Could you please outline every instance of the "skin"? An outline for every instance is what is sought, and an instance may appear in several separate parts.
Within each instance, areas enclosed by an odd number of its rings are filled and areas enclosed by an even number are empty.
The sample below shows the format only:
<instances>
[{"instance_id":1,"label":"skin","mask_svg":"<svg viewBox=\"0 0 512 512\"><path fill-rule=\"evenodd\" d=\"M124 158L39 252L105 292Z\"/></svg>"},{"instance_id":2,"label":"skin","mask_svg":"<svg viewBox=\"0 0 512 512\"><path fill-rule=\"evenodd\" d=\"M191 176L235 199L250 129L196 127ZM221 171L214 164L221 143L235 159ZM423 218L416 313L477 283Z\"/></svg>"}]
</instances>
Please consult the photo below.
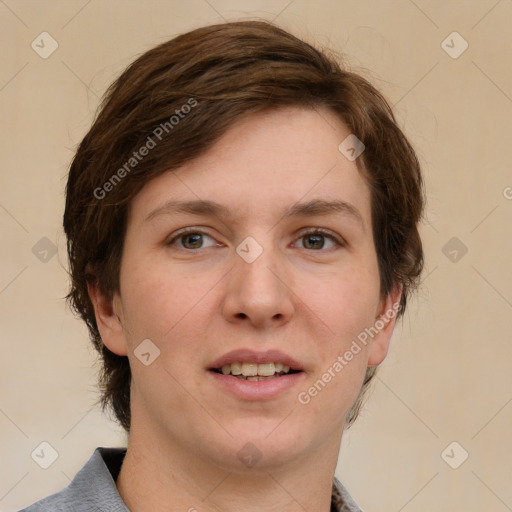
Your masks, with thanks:
<instances>
[{"instance_id":1,"label":"skin","mask_svg":"<svg viewBox=\"0 0 512 512\"><path fill-rule=\"evenodd\" d=\"M147 183L130 204L128 225L120 272L120 291L109 300L92 284L89 290L104 344L115 353L129 356L132 373L132 423L126 458L117 481L119 492L131 511L262 511L330 510L331 488L347 412L356 400L368 366L380 365L386 355L394 325L393 318L306 406L298 402L298 393L307 390L350 346L359 333L371 326L399 300L399 290L382 298L372 230L369 187L355 165L342 155L337 147L351 132L334 114L325 109L286 108L248 116L234 125L207 153L173 172L168 172ZM279 349L301 362L305 370L300 383L267 401L242 400L216 386L206 368L221 355L238 348ZM282 213L296 203L314 200L342 200L358 210L360 217L344 212L286 218ZM170 200L199 200L219 202L232 212L232 217L179 213L166 209L150 214ZM147 337L160 349L160 356L146 367L134 355L134 350ZM238 245L250 235L264 250L254 262L248 263L235 252ZM262 458L252 467L246 467L236 454L248 441L256 447ZM310 228L328 229L343 245L324 235L303 235ZM188 226L206 235L180 238L177 231Z\"/></svg>"}]
</instances>

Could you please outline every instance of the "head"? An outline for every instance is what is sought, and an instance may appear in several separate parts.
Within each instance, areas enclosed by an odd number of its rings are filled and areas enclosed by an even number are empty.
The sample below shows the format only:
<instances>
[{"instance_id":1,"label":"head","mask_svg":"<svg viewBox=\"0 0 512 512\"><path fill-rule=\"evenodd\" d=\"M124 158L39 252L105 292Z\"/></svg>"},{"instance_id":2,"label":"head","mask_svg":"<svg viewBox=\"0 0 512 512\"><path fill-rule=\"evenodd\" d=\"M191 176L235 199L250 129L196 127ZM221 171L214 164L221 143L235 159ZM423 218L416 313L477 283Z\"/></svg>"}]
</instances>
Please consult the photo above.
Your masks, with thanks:
<instances>
[{"instance_id":1,"label":"head","mask_svg":"<svg viewBox=\"0 0 512 512\"><path fill-rule=\"evenodd\" d=\"M385 315L381 328L370 335L354 357L321 392L306 404L295 401L297 417L337 413L326 424L348 427L353 423L378 365L384 359L395 320L405 312L408 295L417 283L424 262L417 226L423 210L422 178L416 154L396 123L387 101L366 79L343 68L336 59L269 23L252 21L204 27L179 36L141 55L109 88L95 122L79 146L70 169L64 219L72 281L69 301L87 324L93 342L101 357L102 404L111 408L121 425L129 432L134 406L139 411L162 404L176 410L154 412L164 430L188 411L187 401L208 396L199 373L225 352L239 348L274 349L282 343L285 351L303 359L304 385L311 386L362 333ZM345 203L336 213L320 214L318 203L302 216L283 217L293 206L310 200ZM169 202L202 200L218 203L230 213L203 206L200 213L175 212ZM149 367L139 363L135 350L144 339L151 339L161 354ZM246 403L247 418L256 413L261 423L276 424L272 406ZM364 151L354 160L337 147L350 135L364 143ZM149 397L158 386L180 389L183 396L170 399ZM250 245L241 247L262 253L250 263L242 258L239 246L248 236ZM331 234L302 234L301 227L324 224ZM226 430L247 429L243 418L227 418ZM183 365L194 365L197 360L197 373L179 378ZM187 238L177 228L196 225Z\"/></svg>"}]
</instances>

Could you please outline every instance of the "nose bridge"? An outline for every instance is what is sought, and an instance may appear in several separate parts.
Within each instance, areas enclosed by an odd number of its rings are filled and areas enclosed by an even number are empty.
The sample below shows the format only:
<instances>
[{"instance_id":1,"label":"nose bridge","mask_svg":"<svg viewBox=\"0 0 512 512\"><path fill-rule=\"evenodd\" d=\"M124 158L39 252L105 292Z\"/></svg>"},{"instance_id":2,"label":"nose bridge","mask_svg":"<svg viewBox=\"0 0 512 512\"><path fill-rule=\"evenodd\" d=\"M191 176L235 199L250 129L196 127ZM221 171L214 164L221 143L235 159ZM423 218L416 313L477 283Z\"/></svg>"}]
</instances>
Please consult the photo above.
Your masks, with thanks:
<instances>
[{"instance_id":1,"label":"nose bridge","mask_svg":"<svg viewBox=\"0 0 512 512\"><path fill-rule=\"evenodd\" d=\"M277 264L275 250L267 245L254 260L247 260L240 256L241 261L237 261L237 265L240 269L241 285L255 291L259 289L269 297L279 291L278 283L276 283L276 275L275 271ZM270 269L274 268L274 272Z\"/></svg>"},{"instance_id":2,"label":"nose bridge","mask_svg":"<svg viewBox=\"0 0 512 512\"><path fill-rule=\"evenodd\" d=\"M237 253L233 270L230 274L230 284L225 306L225 313L230 318L246 318L254 324L265 324L269 322L286 321L294 311L289 290L284 283L284 268L282 256L272 243L271 236L260 236L261 244L254 237L248 237L242 241L236 249Z\"/></svg>"}]
</instances>

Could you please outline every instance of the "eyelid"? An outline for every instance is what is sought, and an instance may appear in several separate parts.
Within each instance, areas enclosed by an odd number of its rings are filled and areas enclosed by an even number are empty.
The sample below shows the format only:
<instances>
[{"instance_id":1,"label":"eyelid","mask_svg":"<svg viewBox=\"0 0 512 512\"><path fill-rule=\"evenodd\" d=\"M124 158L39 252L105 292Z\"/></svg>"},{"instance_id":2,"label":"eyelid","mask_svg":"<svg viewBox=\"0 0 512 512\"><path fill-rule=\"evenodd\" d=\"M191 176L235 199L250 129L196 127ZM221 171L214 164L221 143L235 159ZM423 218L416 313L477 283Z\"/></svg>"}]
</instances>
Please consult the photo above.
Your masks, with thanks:
<instances>
[{"instance_id":1,"label":"eyelid","mask_svg":"<svg viewBox=\"0 0 512 512\"><path fill-rule=\"evenodd\" d=\"M182 236L190 233L195 234L205 235L209 237L216 242L216 246L220 244L216 239L203 228L197 228L193 227L186 227L178 230L172 233L165 241L165 245L172 245ZM186 249L179 247L181 249L191 252L191 249Z\"/></svg>"},{"instance_id":2,"label":"eyelid","mask_svg":"<svg viewBox=\"0 0 512 512\"><path fill-rule=\"evenodd\" d=\"M339 247L345 247L348 245L342 237L336 233L328 229L319 227L308 227L301 230L294 235L294 243L295 243L304 236L318 234L330 239ZM186 227L174 232L166 241L164 245L172 245L183 236L190 233L195 234L206 235L216 242L217 247L221 245L221 243L217 241L215 237L210 234L203 228L197 228L193 226ZM194 252L200 249L204 249L206 248L192 249L186 249L182 247L176 246L179 249L189 252ZM309 250L312 252L328 252L328 250Z\"/></svg>"},{"instance_id":3,"label":"eyelid","mask_svg":"<svg viewBox=\"0 0 512 512\"><path fill-rule=\"evenodd\" d=\"M336 233L328 229L319 227L309 227L302 230L297 233L296 238L299 239L307 235L320 234L334 241L338 246L343 247L348 245L346 241L342 237ZM325 251L312 251L315 252L327 252Z\"/></svg>"}]
</instances>

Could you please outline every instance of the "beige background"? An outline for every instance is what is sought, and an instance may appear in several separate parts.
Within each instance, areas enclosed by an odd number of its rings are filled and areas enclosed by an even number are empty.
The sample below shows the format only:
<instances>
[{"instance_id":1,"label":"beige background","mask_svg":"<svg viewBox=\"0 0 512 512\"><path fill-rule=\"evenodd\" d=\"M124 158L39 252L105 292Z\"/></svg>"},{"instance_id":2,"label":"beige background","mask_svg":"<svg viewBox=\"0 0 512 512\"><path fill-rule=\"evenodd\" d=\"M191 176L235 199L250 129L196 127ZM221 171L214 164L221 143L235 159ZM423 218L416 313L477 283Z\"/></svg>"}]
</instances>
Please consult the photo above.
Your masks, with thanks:
<instances>
[{"instance_id":1,"label":"beige background","mask_svg":"<svg viewBox=\"0 0 512 512\"><path fill-rule=\"evenodd\" d=\"M65 176L74 148L88 129L102 93L115 76L139 54L174 35L205 24L249 17L271 19L305 39L345 52L352 66L370 78L389 98L404 129L420 154L428 189L428 213L422 230L427 262L422 288L395 334L391 353L381 370L370 400L357 423L345 436L337 473L366 512L503 511L512 509L512 388L511 384L512 250L512 69L512 0L435 1L253 0L122 1L92 0L44 1L0 0L2 65L0 69L1 151L0 226L2 237L0 285L1 336L0 381L0 510L13 511L65 486L97 446L123 445L124 435L92 405L96 399L94 357L84 328L67 309L62 299L67 291L65 244L61 227ZM46 471L36 464L30 454L44 440L60 454ZM60 46L45 60L30 47L42 31L48 31ZM440 44L455 30L470 46L457 58L450 57ZM455 470L442 459L442 452L454 441L460 444L444 453L453 466L460 463L464 448L470 457ZM463 41L451 35L445 44L460 52ZM59 252L51 258L53 243ZM455 245L444 246L455 236Z\"/></svg>"}]
</instances>

